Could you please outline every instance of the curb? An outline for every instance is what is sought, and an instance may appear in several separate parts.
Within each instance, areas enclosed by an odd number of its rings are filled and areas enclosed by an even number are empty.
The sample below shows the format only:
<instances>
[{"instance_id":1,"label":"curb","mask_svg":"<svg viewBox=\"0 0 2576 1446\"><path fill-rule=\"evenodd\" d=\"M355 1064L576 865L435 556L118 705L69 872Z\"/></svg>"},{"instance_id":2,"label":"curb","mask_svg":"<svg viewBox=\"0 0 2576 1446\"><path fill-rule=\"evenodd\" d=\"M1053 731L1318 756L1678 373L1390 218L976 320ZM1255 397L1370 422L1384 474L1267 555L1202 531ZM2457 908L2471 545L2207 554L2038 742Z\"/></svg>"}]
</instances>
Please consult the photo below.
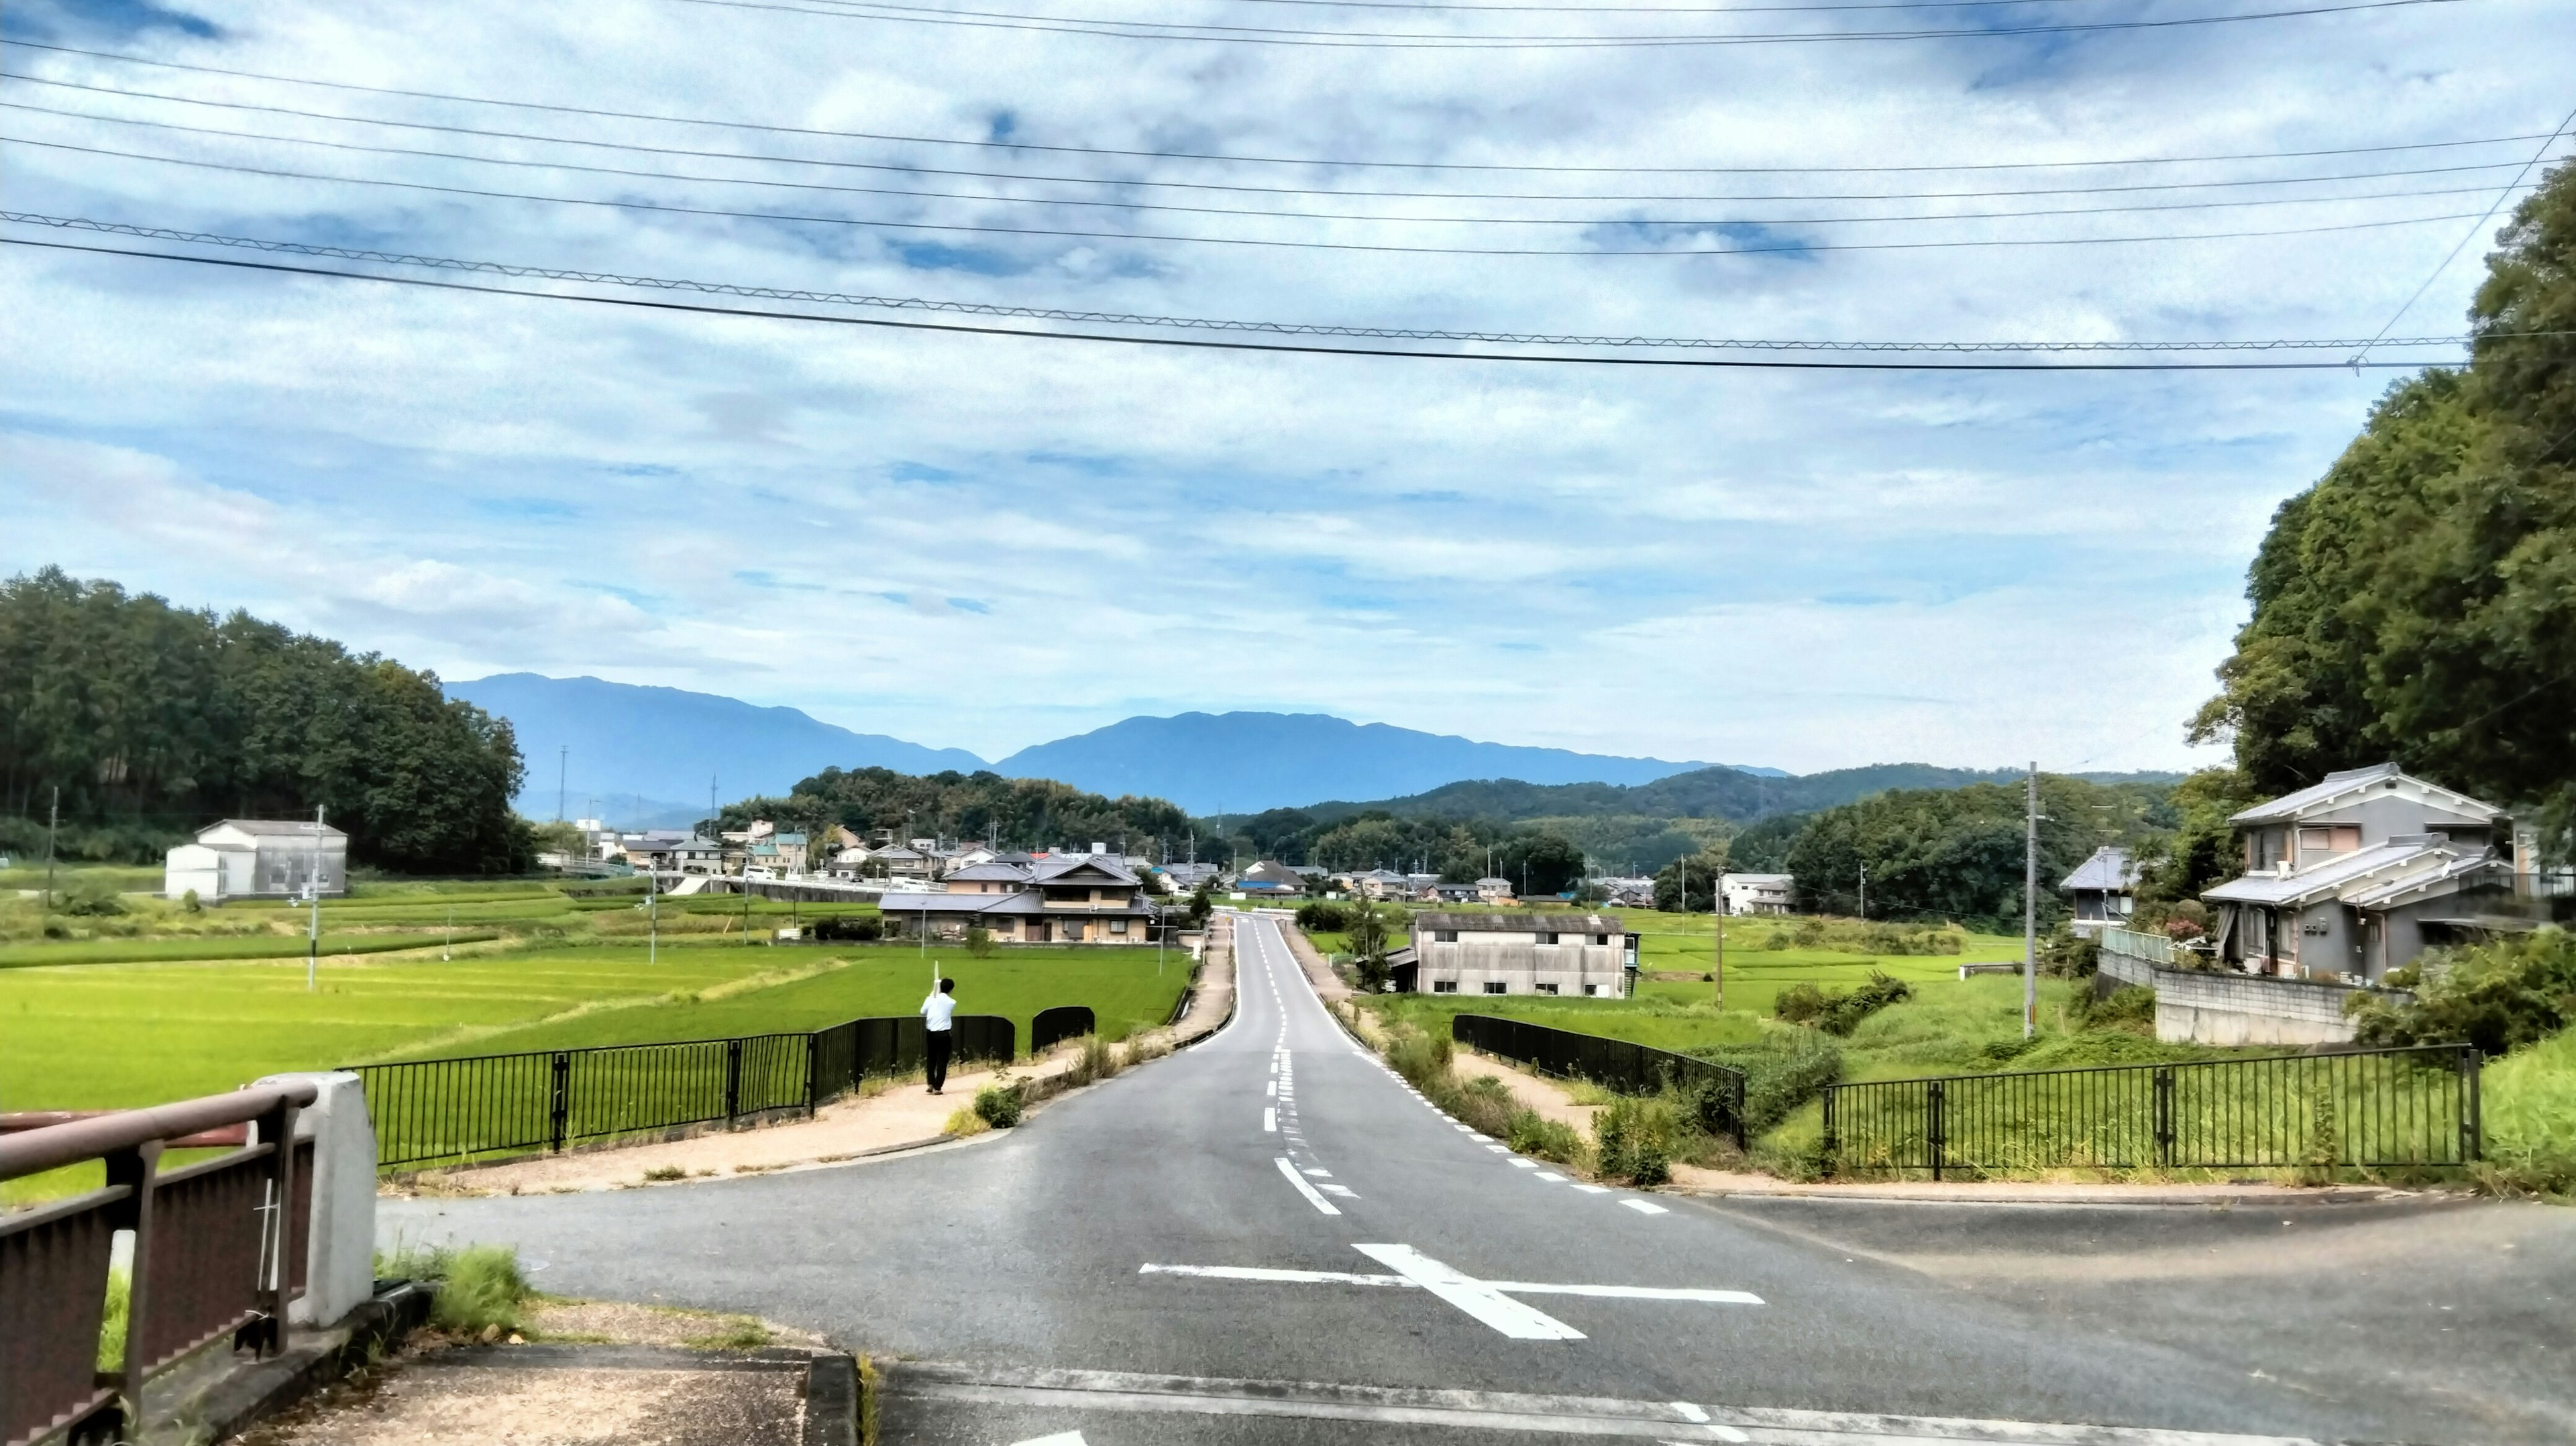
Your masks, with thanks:
<instances>
[{"instance_id":1,"label":"curb","mask_svg":"<svg viewBox=\"0 0 2576 1446\"><path fill-rule=\"evenodd\" d=\"M166 1416L157 1415L145 1434L162 1434L174 1428L192 1428L209 1441L221 1441L291 1407L318 1388L343 1378L366 1364L427 1320L435 1291L410 1281L382 1290L356 1308L342 1324L310 1335L303 1344L291 1344L279 1355L225 1372Z\"/></svg>"}]
</instances>

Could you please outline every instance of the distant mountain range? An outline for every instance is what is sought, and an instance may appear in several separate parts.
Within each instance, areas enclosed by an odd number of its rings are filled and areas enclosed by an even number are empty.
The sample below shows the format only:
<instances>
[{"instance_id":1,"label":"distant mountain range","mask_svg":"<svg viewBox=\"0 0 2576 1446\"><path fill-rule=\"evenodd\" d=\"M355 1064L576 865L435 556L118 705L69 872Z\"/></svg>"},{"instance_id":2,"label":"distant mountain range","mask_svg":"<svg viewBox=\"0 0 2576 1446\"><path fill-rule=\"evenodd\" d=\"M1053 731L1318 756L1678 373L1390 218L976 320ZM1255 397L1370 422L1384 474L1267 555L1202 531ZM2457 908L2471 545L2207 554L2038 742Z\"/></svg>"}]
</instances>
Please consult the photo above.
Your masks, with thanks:
<instances>
[{"instance_id":1,"label":"distant mountain range","mask_svg":"<svg viewBox=\"0 0 2576 1446\"><path fill-rule=\"evenodd\" d=\"M1218 715L1194 712L1171 717L1136 717L1076 736L1027 748L994 765L1006 775L1050 778L1105 795L1142 794L1170 799L1196 815L1245 814L1306 804L1318 798L1410 794L1466 779L1521 779L1536 784L1641 784L1710 765L1496 744L1378 724L1357 724L1331 715L1236 712Z\"/></svg>"},{"instance_id":2,"label":"distant mountain range","mask_svg":"<svg viewBox=\"0 0 2576 1446\"><path fill-rule=\"evenodd\" d=\"M593 808L612 825L635 828L684 826L709 816L710 791L723 801L788 792L795 783L827 767L881 766L916 775L989 766L966 750L930 748L886 736L859 733L822 722L792 707L761 707L723 696L598 680L515 673L445 684L446 692L511 721L528 771L516 806L529 818L554 818L562 778L564 817L581 816Z\"/></svg>"},{"instance_id":3,"label":"distant mountain range","mask_svg":"<svg viewBox=\"0 0 2576 1446\"><path fill-rule=\"evenodd\" d=\"M1741 822L1832 807L1894 789L1953 789L1981 782L2016 783L2025 775L2016 769L1974 770L1910 763L1873 765L1794 777L1774 770L1759 773L1721 766L1676 773L1632 787L1586 781L1549 786L1504 779L1455 782L1420 793L1370 802L1324 802L1303 809L1322 823L1378 809L1399 817L1522 820L1571 817L1718 818ZM2182 775L2170 773L2085 773L2073 775L2097 783L2177 781Z\"/></svg>"},{"instance_id":4,"label":"distant mountain range","mask_svg":"<svg viewBox=\"0 0 2576 1446\"><path fill-rule=\"evenodd\" d=\"M1036 745L991 764L967 750L935 748L826 724L798 710L667 688L516 673L446 684L448 693L511 720L529 772L517 804L530 817L554 817L560 779L566 817L597 811L611 823L629 827L674 826L705 817L710 786L720 801L783 793L822 768L879 766L910 774L991 769L1006 776L1049 778L1105 795L1135 794L1169 799L1195 814L1250 813L1332 797L1419 795L1467 779L1518 779L1529 785L1644 785L1711 765L1496 744L1323 715L1244 712L1133 718L1076 736ZM1737 776L1786 776L1763 768Z\"/></svg>"}]
</instances>

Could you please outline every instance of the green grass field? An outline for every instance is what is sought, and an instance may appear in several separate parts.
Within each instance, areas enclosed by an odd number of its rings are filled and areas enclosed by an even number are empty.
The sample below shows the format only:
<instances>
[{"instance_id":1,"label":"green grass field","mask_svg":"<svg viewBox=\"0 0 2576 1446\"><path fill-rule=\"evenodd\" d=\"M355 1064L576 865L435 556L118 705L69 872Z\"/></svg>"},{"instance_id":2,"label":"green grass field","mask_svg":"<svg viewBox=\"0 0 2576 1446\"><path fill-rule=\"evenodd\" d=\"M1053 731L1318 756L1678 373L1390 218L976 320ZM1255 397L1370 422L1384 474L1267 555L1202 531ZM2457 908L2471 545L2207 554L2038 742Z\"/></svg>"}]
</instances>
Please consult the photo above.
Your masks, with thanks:
<instances>
[{"instance_id":1,"label":"green grass field","mask_svg":"<svg viewBox=\"0 0 2576 1446\"><path fill-rule=\"evenodd\" d=\"M0 946L0 969L54 965L172 961L211 961L293 957L301 960L307 953L308 941L300 936L276 933L217 937L118 939ZM409 933L323 934L317 951L324 959L360 954L438 948L446 941L460 946L498 939L497 932L459 929L450 941L444 934L421 935Z\"/></svg>"}]
</instances>

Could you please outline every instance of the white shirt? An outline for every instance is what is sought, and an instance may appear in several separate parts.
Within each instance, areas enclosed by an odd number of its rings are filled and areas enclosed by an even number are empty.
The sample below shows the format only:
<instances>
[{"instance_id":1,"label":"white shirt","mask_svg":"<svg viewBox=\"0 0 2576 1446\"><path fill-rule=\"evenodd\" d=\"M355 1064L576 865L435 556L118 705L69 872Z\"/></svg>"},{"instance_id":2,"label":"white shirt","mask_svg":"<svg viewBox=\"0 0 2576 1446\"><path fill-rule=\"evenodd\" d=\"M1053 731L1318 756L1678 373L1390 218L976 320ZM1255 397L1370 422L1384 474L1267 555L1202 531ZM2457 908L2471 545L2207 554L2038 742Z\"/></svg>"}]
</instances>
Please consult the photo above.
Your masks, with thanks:
<instances>
[{"instance_id":1,"label":"white shirt","mask_svg":"<svg viewBox=\"0 0 2576 1446\"><path fill-rule=\"evenodd\" d=\"M956 1009L956 1001L953 996L944 992L934 991L925 1001L918 1012L926 1018L926 1028L933 1032L945 1032L951 1030L951 1021Z\"/></svg>"}]
</instances>

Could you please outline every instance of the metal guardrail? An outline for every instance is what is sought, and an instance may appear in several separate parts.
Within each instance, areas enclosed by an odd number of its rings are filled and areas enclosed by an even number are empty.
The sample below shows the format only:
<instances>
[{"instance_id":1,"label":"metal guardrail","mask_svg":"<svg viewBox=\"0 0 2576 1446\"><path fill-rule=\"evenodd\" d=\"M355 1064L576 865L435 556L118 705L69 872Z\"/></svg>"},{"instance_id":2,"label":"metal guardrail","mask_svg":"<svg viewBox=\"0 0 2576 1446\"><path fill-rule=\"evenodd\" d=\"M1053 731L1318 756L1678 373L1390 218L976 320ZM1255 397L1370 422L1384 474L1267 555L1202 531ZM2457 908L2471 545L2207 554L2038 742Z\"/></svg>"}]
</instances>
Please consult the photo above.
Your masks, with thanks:
<instances>
[{"instance_id":1,"label":"metal guardrail","mask_svg":"<svg viewBox=\"0 0 2576 1446\"><path fill-rule=\"evenodd\" d=\"M282 1346L286 1302L301 1291L311 1215L309 1142L293 1144L296 1111L318 1097L314 1084L256 1086L235 1093L45 1125L0 1138L0 1181L98 1160L105 1167L105 1187L0 1216L0 1441L15 1446L53 1435L120 1440L144 1418L143 1393L152 1374L209 1342L231 1335L235 1345L271 1352ZM115 1236L132 1232L123 1353L112 1370L99 1370ZM254 1127L253 1142L208 1160L164 1171L161 1156L176 1142L244 1123Z\"/></svg>"},{"instance_id":2,"label":"metal guardrail","mask_svg":"<svg viewBox=\"0 0 2576 1446\"><path fill-rule=\"evenodd\" d=\"M1628 1041L1570 1031L1502 1017L1462 1014L1452 1017L1452 1037L1457 1043L1563 1078L1580 1078L1622 1094L1649 1094L1668 1087L1698 1091L1715 1105L1716 1117L1702 1120L1712 1131L1730 1134L1740 1150L1747 1144L1744 1073L1731 1067Z\"/></svg>"},{"instance_id":3,"label":"metal guardrail","mask_svg":"<svg viewBox=\"0 0 2576 1446\"><path fill-rule=\"evenodd\" d=\"M1041 1011L1032 1018L1030 1036L1030 1053L1039 1053L1062 1041L1096 1033L1095 1013L1089 1006L1061 1006Z\"/></svg>"},{"instance_id":4,"label":"metal guardrail","mask_svg":"<svg viewBox=\"0 0 2576 1446\"><path fill-rule=\"evenodd\" d=\"M785 1111L811 1112L871 1076L906 1074L924 1063L926 1028L918 1016L863 1018L812 1032L517 1053L356 1066L378 1134L378 1168L393 1169L564 1149L600 1140L723 1122L727 1124ZM1016 1025L1003 1016L959 1015L953 1019L956 1059L1008 1061L1016 1052Z\"/></svg>"},{"instance_id":5,"label":"metal guardrail","mask_svg":"<svg viewBox=\"0 0 2576 1446\"><path fill-rule=\"evenodd\" d=\"M2241 1168L2460 1166L2481 1158L2480 1053L2469 1045L2446 1045L2155 1065L2115 1066L1837 1084L1824 1090L1822 1150L1828 1169L1948 1174L2040 1169Z\"/></svg>"}]
</instances>

